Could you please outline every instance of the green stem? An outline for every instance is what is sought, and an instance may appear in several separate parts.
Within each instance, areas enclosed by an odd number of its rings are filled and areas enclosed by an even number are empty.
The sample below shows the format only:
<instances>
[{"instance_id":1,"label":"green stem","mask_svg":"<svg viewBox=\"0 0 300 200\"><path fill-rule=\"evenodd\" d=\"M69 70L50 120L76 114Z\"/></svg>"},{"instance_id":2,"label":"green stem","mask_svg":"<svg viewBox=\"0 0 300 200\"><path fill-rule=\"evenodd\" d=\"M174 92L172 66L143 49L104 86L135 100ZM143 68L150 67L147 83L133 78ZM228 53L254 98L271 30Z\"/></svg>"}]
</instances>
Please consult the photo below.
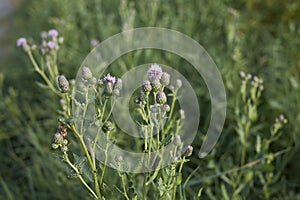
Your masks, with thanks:
<instances>
[{"instance_id":1,"label":"green stem","mask_svg":"<svg viewBox=\"0 0 300 200\"><path fill-rule=\"evenodd\" d=\"M68 157L68 155L65 151L64 154L64 160L75 172L77 176L80 180L81 182L87 189L92 195L94 198L95 199L102 199L101 196L98 197L93 190L85 181L81 175L77 167L72 164Z\"/></svg>"}]
</instances>

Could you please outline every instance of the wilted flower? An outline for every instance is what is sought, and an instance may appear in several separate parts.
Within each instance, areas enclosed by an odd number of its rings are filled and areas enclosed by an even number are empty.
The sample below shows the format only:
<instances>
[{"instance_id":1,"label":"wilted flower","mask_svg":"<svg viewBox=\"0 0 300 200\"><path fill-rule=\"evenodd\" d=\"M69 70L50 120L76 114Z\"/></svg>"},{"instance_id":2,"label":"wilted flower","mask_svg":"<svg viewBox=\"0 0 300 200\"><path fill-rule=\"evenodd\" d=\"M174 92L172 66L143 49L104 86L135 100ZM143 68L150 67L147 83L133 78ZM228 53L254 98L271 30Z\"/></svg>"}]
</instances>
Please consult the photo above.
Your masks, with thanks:
<instances>
[{"instance_id":1,"label":"wilted flower","mask_svg":"<svg viewBox=\"0 0 300 200\"><path fill-rule=\"evenodd\" d=\"M82 77L84 80L88 80L92 78L93 76L91 70L90 71L89 67L85 66L83 66L81 72Z\"/></svg>"},{"instance_id":2,"label":"wilted flower","mask_svg":"<svg viewBox=\"0 0 300 200\"><path fill-rule=\"evenodd\" d=\"M160 80L163 72L162 71L161 67L157 64L152 64L149 70L148 71L148 78L151 83L155 80Z\"/></svg>"},{"instance_id":3,"label":"wilted flower","mask_svg":"<svg viewBox=\"0 0 300 200\"><path fill-rule=\"evenodd\" d=\"M58 31L56 29L52 29L48 31L48 36L53 37L57 37L58 35Z\"/></svg>"}]
</instances>

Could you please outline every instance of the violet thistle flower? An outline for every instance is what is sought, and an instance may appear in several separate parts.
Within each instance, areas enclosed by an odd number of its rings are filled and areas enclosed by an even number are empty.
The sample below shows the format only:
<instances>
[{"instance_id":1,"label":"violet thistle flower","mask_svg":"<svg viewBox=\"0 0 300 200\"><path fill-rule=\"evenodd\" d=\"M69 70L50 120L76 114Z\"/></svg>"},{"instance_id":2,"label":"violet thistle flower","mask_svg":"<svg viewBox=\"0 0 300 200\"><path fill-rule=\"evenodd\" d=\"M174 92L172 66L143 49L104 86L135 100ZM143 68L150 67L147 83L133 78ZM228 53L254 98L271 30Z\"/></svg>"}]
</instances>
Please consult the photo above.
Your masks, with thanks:
<instances>
[{"instance_id":1,"label":"violet thistle flower","mask_svg":"<svg viewBox=\"0 0 300 200\"><path fill-rule=\"evenodd\" d=\"M53 41L48 41L47 45L50 50L54 50L56 47L56 43Z\"/></svg>"},{"instance_id":2,"label":"violet thistle flower","mask_svg":"<svg viewBox=\"0 0 300 200\"><path fill-rule=\"evenodd\" d=\"M168 73L164 72L163 72L161 76L161 80L160 80L162 85L165 86L167 86L169 84L170 80L170 75Z\"/></svg>"},{"instance_id":3,"label":"violet thistle flower","mask_svg":"<svg viewBox=\"0 0 300 200\"><path fill-rule=\"evenodd\" d=\"M52 29L48 31L48 36L54 38L58 36L58 31L56 29Z\"/></svg>"},{"instance_id":4,"label":"violet thistle flower","mask_svg":"<svg viewBox=\"0 0 300 200\"><path fill-rule=\"evenodd\" d=\"M25 52L31 51L30 50L30 48L28 44L27 45L27 41L26 38L20 37L22 38L19 38L16 42L16 44L18 47L22 47Z\"/></svg>"},{"instance_id":5,"label":"violet thistle flower","mask_svg":"<svg viewBox=\"0 0 300 200\"><path fill-rule=\"evenodd\" d=\"M19 47L24 45L28 43L27 42L26 38L20 37L22 38L20 38L16 41L16 45Z\"/></svg>"},{"instance_id":6,"label":"violet thistle flower","mask_svg":"<svg viewBox=\"0 0 300 200\"><path fill-rule=\"evenodd\" d=\"M49 34L45 31L42 31L40 34L40 35L42 39L46 39L48 35Z\"/></svg>"},{"instance_id":7,"label":"violet thistle flower","mask_svg":"<svg viewBox=\"0 0 300 200\"><path fill-rule=\"evenodd\" d=\"M104 78L104 79L106 82L110 82L114 84L115 84L116 80L117 79L109 74L111 73L108 73Z\"/></svg>"},{"instance_id":8,"label":"violet thistle flower","mask_svg":"<svg viewBox=\"0 0 300 200\"><path fill-rule=\"evenodd\" d=\"M156 100L158 104L165 104L167 100L166 94L164 92L160 91L156 94Z\"/></svg>"},{"instance_id":9,"label":"violet thistle flower","mask_svg":"<svg viewBox=\"0 0 300 200\"><path fill-rule=\"evenodd\" d=\"M69 88L69 83L65 76L63 75L59 75L58 78L58 84L61 91L62 92L68 92Z\"/></svg>"},{"instance_id":10,"label":"violet thistle flower","mask_svg":"<svg viewBox=\"0 0 300 200\"><path fill-rule=\"evenodd\" d=\"M86 80L88 80L92 78L93 76L91 70L90 71L89 67L85 66L83 66L81 70L81 74L83 79Z\"/></svg>"},{"instance_id":11,"label":"violet thistle flower","mask_svg":"<svg viewBox=\"0 0 300 200\"><path fill-rule=\"evenodd\" d=\"M152 64L150 68L147 73L148 74L148 78L151 83L155 80L158 80L156 79L160 80L163 72L162 71L161 67L157 64Z\"/></svg>"},{"instance_id":12,"label":"violet thistle flower","mask_svg":"<svg viewBox=\"0 0 300 200\"><path fill-rule=\"evenodd\" d=\"M92 39L90 42L90 43L92 47L96 47L99 43L100 42L96 39Z\"/></svg>"}]
</instances>

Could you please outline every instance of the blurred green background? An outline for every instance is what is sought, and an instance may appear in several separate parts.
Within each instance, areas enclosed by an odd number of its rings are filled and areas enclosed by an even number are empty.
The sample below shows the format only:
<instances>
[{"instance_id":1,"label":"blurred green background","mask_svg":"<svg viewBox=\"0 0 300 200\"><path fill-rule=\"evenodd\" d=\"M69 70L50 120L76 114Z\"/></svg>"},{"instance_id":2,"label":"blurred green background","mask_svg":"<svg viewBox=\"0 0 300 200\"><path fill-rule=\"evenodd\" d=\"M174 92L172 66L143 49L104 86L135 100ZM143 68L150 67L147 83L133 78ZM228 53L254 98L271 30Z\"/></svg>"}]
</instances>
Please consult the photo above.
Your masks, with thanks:
<instances>
[{"instance_id":1,"label":"blurred green background","mask_svg":"<svg viewBox=\"0 0 300 200\"><path fill-rule=\"evenodd\" d=\"M0 155L0 199L88 199L87 194L77 180L70 181L68 168L56 159L54 154L49 148L52 136L57 126L58 99L49 92L37 86L36 81L40 79L34 72L24 52L16 46L15 40L22 36L38 42L40 31L56 28L66 40L60 52L59 66L61 72L70 78L75 77L75 73L83 60L91 49L90 40L94 38L102 41L111 36L127 29L150 26L170 28L181 32L196 40L206 49L218 66L224 80L228 102L226 123L220 139L212 153L207 157L201 160L196 157L202 140L201 132L204 132L209 121L210 111L209 96L201 81L193 72L192 68L184 68L183 74L187 75L196 87L200 103L202 120L199 130L199 136L195 141L195 152L191 160L184 169L185 178L198 166L199 168L192 176L190 183L186 185L188 200L192 198L202 186L202 199L300 199L300 164L299 160L300 126L300 1L290 0L285 1L277 0L216 0L212 1L202 0L120 0L75 0L12 0L0 0ZM272 143L268 155L272 155L281 150L287 150L272 160L266 168L252 168L240 169L240 141L236 130L237 116L235 111L240 98L239 89L240 80L237 74L241 70L252 73L264 79L264 90L260 104L258 120L253 125L247 151L247 162L264 157L255 153L256 135L267 138L275 117L282 113L286 115L289 122L283 129L283 135ZM126 59L127 68L151 61L151 57L156 55L154 51L149 51L148 56L131 62L130 59ZM180 67L184 62L171 56L159 61L170 66ZM234 172L229 169L239 169ZM115 74L121 73L114 70Z\"/></svg>"}]
</instances>

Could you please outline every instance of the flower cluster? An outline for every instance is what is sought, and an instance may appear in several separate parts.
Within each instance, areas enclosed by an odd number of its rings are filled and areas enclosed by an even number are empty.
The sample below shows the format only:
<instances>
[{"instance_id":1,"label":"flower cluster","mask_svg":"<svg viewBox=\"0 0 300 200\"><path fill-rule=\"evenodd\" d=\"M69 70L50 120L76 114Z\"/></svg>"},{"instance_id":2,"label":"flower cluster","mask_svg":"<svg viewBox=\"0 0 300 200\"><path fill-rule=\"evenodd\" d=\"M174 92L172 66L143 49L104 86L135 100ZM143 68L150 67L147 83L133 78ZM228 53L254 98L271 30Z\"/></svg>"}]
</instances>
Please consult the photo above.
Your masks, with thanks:
<instances>
[{"instance_id":1,"label":"flower cluster","mask_svg":"<svg viewBox=\"0 0 300 200\"><path fill-rule=\"evenodd\" d=\"M62 152L64 152L68 151L68 146L67 148L68 142L68 140L64 138L67 136L67 130L65 126L60 122L59 123L58 128L56 132L53 137L53 141L51 145L52 149L56 149L60 148Z\"/></svg>"}]
</instances>

